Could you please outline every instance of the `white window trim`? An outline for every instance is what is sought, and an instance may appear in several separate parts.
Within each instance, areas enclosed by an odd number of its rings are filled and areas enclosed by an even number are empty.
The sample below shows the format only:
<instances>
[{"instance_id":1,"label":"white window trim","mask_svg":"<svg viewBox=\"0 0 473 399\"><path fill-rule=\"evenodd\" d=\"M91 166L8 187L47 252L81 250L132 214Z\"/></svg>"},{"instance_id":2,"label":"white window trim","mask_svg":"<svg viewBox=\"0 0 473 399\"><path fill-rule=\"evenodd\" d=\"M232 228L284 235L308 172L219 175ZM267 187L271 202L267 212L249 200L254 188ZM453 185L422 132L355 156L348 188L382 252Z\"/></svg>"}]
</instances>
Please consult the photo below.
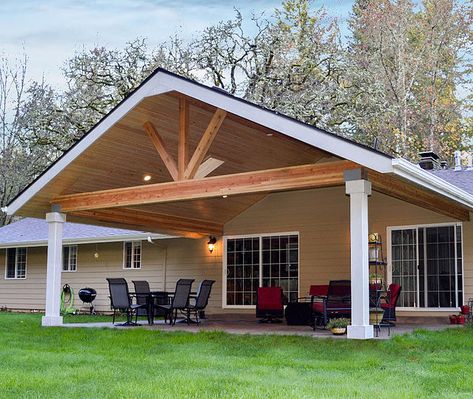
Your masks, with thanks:
<instances>
[{"instance_id":1,"label":"white window trim","mask_svg":"<svg viewBox=\"0 0 473 399\"><path fill-rule=\"evenodd\" d=\"M293 231L291 232L263 233L253 234L244 234L223 236L223 249L222 272L222 309L256 309L256 305L227 305L227 279L226 281L227 273L227 240L230 239L264 237L278 236L291 235L298 235L298 297L300 297L300 254L301 250L300 231ZM262 265L262 252L260 248L260 260L259 258L260 267L259 286L261 286L262 280L262 275L261 271Z\"/></svg>"},{"instance_id":2,"label":"white window trim","mask_svg":"<svg viewBox=\"0 0 473 399\"><path fill-rule=\"evenodd\" d=\"M7 277L8 259L8 249L5 249L5 280L24 280L27 278L28 262L28 248L26 247L15 247L15 277ZM23 277L18 277L18 249L22 249L24 248L25 250L25 276Z\"/></svg>"},{"instance_id":3,"label":"white window trim","mask_svg":"<svg viewBox=\"0 0 473 399\"><path fill-rule=\"evenodd\" d=\"M462 281L462 305L464 304L465 292L464 256L464 228L462 222L443 222L441 223L422 224L412 225L389 226L386 230L387 256L387 280L388 284L392 284L392 257L391 234L392 230L407 229L414 229L427 227L448 226L461 226L461 237ZM396 307L400 311L409 311L420 312L424 311L433 312L457 312L460 308L452 307L454 308L434 307Z\"/></svg>"},{"instance_id":4,"label":"white window trim","mask_svg":"<svg viewBox=\"0 0 473 399\"><path fill-rule=\"evenodd\" d=\"M142 241L132 240L134 241L124 241L123 244L123 270L141 270L142 266L143 250ZM126 267L126 243L131 243L132 245L132 252L131 267ZM134 267L133 257L134 249L136 245L139 245L140 249L140 262L139 267Z\"/></svg>"},{"instance_id":5,"label":"white window trim","mask_svg":"<svg viewBox=\"0 0 473 399\"><path fill-rule=\"evenodd\" d=\"M69 247L69 255L67 263L67 270L62 269L62 272L68 273L72 273L77 272L78 266L78 245L66 245L62 248ZM70 248L71 248L74 247L76 248L76 268L75 270L71 270L71 266L70 262L71 254ZM63 261L63 268L64 266L64 259Z\"/></svg>"}]
</instances>

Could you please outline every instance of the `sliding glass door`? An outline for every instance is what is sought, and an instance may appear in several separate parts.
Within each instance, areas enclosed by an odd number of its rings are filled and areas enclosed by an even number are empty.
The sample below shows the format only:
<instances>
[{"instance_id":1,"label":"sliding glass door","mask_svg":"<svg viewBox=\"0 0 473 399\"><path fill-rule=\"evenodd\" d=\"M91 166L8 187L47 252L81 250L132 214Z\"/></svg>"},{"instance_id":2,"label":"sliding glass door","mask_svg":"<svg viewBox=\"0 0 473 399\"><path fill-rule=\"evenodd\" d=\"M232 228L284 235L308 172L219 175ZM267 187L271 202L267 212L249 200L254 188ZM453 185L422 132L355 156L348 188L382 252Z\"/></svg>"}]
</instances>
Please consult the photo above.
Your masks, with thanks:
<instances>
[{"instance_id":1,"label":"sliding glass door","mask_svg":"<svg viewBox=\"0 0 473 399\"><path fill-rule=\"evenodd\" d=\"M451 225L421 226L390 229L390 241L391 245L390 260L392 282L401 285L402 289L398 305L402 307L425 308L451 308L461 306L463 301L462 258L462 236L461 225Z\"/></svg>"},{"instance_id":2,"label":"sliding glass door","mask_svg":"<svg viewBox=\"0 0 473 399\"><path fill-rule=\"evenodd\" d=\"M252 306L256 305L257 287L266 287L277 286L282 288L289 301L296 301L298 297L299 265L299 234L272 234L268 235L229 237L225 239L224 291L225 306L238 307Z\"/></svg>"}]
</instances>

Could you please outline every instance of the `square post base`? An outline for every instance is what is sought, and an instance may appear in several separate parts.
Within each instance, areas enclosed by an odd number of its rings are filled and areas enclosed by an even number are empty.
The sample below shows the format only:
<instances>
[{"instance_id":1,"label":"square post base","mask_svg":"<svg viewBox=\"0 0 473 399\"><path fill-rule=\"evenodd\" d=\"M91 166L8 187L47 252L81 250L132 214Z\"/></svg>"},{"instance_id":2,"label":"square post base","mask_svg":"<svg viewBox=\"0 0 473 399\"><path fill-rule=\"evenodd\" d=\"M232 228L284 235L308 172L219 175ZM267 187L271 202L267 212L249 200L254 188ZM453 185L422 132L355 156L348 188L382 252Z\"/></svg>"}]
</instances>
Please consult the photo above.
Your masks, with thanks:
<instances>
[{"instance_id":1,"label":"square post base","mask_svg":"<svg viewBox=\"0 0 473 399\"><path fill-rule=\"evenodd\" d=\"M358 325L360 326L353 325L349 325L347 328L347 338L350 339L372 339L374 336L374 330L372 325Z\"/></svg>"},{"instance_id":2,"label":"square post base","mask_svg":"<svg viewBox=\"0 0 473 399\"><path fill-rule=\"evenodd\" d=\"M42 325L43 327L56 326L62 326L63 324L63 317L61 316L43 316L42 319Z\"/></svg>"}]
</instances>

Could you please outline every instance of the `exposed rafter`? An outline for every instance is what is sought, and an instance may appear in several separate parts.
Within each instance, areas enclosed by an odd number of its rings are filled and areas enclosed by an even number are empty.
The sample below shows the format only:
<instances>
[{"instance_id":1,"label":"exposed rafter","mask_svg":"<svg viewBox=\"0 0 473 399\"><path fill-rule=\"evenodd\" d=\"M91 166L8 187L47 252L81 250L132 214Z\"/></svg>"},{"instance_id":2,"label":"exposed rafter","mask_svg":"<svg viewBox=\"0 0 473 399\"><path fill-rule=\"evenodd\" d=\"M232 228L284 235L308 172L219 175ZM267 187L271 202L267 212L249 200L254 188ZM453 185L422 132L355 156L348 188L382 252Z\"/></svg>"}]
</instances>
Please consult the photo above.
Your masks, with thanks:
<instances>
[{"instance_id":1,"label":"exposed rafter","mask_svg":"<svg viewBox=\"0 0 473 399\"><path fill-rule=\"evenodd\" d=\"M227 113L227 112L221 109L217 109L212 118L207 128L202 136L200 141L195 150L192 157L189 162L186 168L184 175L184 179L193 179L198 169L205 157L223 122Z\"/></svg>"},{"instance_id":2,"label":"exposed rafter","mask_svg":"<svg viewBox=\"0 0 473 399\"><path fill-rule=\"evenodd\" d=\"M143 126L155 147L164 163L171 176L176 182L179 178L178 168L174 159L169 153L166 148L164 142L154 126L150 121L146 121Z\"/></svg>"},{"instance_id":3,"label":"exposed rafter","mask_svg":"<svg viewBox=\"0 0 473 399\"><path fill-rule=\"evenodd\" d=\"M208 198L218 197L224 195L233 195L253 193L263 193L288 190L335 186L344 184L343 172L348 169L356 168L360 166L347 160L327 163L314 164L266 170L211 177L197 180L187 180L139 186L60 196L52 200L51 204L59 204L64 212L118 207Z\"/></svg>"},{"instance_id":4,"label":"exposed rafter","mask_svg":"<svg viewBox=\"0 0 473 399\"><path fill-rule=\"evenodd\" d=\"M107 209L83 211L72 212L70 215L106 223L119 223L120 225L134 227L134 228L151 229L162 233L181 236L191 238L198 238L210 235L214 235L219 236L223 234L223 225L209 221L202 221L202 220L155 213L126 208L116 208L112 209Z\"/></svg>"},{"instance_id":5,"label":"exposed rafter","mask_svg":"<svg viewBox=\"0 0 473 399\"><path fill-rule=\"evenodd\" d=\"M179 99L179 129L178 152L178 170L179 180L183 180L188 161L188 144L189 122L189 105L187 99L182 96Z\"/></svg>"}]
</instances>

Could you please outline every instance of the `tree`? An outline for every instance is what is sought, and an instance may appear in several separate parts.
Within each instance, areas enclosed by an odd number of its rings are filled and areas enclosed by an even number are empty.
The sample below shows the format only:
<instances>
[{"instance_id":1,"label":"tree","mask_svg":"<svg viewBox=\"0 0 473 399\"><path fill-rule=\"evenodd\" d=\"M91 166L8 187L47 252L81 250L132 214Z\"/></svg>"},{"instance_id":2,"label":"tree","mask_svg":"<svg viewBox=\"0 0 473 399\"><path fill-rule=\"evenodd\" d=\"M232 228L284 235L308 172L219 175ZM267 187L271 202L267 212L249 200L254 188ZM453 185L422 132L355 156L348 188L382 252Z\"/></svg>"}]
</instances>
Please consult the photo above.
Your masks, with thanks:
<instances>
[{"instance_id":1,"label":"tree","mask_svg":"<svg viewBox=\"0 0 473 399\"><path fill-rule=\"evenodd\" d=\"M26 92L27 61L26 56L13 63L4 58L0 58L0 207L6 206L45 166L46 162L41 151L33 151L22 136L22 127L26 122L23 117L23 106ZM4 225L12 219L0 211L0 225Z\"/></svg>"},{"instance_id":2,"label":"tree","mask_svg":"<svg viewBox=\"0 0 473 399\"><path fill-rule=\"evenodd\" d=\"M378 138L383 149L391 153L414 159L420 150L431 149L447 157L467 140L461 121L465 102L457 97L456 87L467 72L462 54L468 51L471 19L471 12L454 0L424 1L420 10L416 10L411 0L364 0L356 2L350 24L353 35L350 52L352 84L360 91L353 104L354 113L352 123L355 127L357 139L369 143Z\"/></svg>"}]
</instances>

